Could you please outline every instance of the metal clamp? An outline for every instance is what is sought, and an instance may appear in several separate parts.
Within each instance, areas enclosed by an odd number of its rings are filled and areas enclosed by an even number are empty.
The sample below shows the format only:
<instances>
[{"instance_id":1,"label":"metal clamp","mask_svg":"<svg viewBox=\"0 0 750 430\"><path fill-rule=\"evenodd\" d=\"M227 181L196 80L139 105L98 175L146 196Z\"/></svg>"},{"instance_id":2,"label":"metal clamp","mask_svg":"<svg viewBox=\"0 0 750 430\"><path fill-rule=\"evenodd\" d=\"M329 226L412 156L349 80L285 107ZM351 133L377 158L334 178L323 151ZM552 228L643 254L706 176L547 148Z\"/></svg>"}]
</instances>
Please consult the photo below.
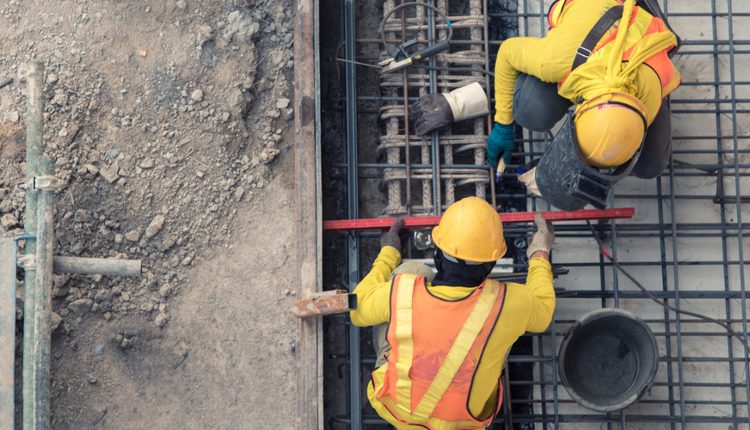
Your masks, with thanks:
<instances>
[{"instance_id":1,"label":"metal clamp","mask_svg":"<svg viewBox=\"0 0 750 430\"><path fill-rule=\"evenodd\" d=\"M65 188L66 182L57 178L57 177L50 175L41 175L33 178L30 189L34 191L51 191L56 192L60 191Z\"/></svg>"},{"instance_id":2,"label":"metal clamp","mask_svg":"<svg viewBox=\"0 0 750 430\"><path fill-rule=\"evenodd\" d=\"M577 50L576 55L580 56L584 58L588 59L592 53L592 51L583 46L579 46Z\"/></svg>"},{"instance_id":3,"label":"metal clamp","mask_svg":"<svg viewBox=\"0 0 750 430\"><path fill-rule=\"evenodd\" d=\"M25 254L17 258L17 266L25 270L30 270L35 268L36 264L36 254Z\"/></svg>"},{"instance_id":4,"label":"metal clamp","mask_svg":"<svg viewBox=\"0 0 750 430\"><path fill-rule=\"evenodd\" d=\"M431 234L431 230L414 230L414 244L417 249L421 251L427 250L433 246L433 243Z\"/></svg>"}]
</instances>

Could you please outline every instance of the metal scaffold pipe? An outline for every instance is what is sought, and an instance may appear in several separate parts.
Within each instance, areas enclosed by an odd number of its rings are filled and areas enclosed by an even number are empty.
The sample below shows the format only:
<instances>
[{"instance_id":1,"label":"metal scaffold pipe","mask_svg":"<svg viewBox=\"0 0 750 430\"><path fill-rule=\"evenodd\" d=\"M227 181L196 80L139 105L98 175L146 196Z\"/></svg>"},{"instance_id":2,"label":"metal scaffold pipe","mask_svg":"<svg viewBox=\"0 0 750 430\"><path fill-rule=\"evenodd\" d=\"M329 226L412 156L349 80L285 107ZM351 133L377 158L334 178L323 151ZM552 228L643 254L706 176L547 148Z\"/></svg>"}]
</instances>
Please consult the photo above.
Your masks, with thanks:
<instances>
[{"instance_id":1,"label":"metal scaffold pipe","mask_svg":"<svg viewBox=\"0 0 750 430\"><path fill-rule=\"evenodd\" d=\"M37 414L41 410L48 410L48 370L46 382L35 377L37 366L39 342L38 334L43 327L36 326L40 321L35 318L37 303L40 298L37 282L36 265L25 268L25 284L24 313L25 317L23 351L24 360L22 374L23 382L23 430L49 429L49 416ZM40 63L31 63L26 66L27 98L26 133L26 147L27 181L26 206L24 218L24 229L29 237L25 245L27 252L35 252L37 244L37 202L38 194L32 190L33 179L41 174L40 163L43 152L43 102L44 66Z\"/></svg>"},{"instance_id":2,"label":"metal scaffold pipe","mask_svg":"<svg viewBox=\"0 0 750 430\"><path fill-rule=\"evenodd\" d=\"M37 229L35 273L36 278L33 308L33 313L25 315L25 322L32 320L34 342L32 346L33 356L24 356L24 363L31 361L33 367L32 380L24 379L23 384L25 388L29 384L33 394L30 398L24 397L24 403L33 402L32 415L24 415L24 428L37 430L50 428L49 384L50 379L51 331L51 295L53 271L54 249L54 191L47 189L37 190ZM54 173L53 161L45 158L40 164L41 173L46 176Z\"/></svg>"},{"instance_id":3,"label":"metal scaffold pipe","mask_svg":"<svg viewBox=\"0 0 750 430\"><path fill-rule=\"evenodd\" d=\"M17 245L15 240L1 241L0 266L0 428L14 428L14 380L13 366L15 347L15 274L18 267L23 268L25 281L22 385L23 405L22 421L24 430L48 430L50 426L50 403L49 392L50 380L51 324L52 305L51 296L53 273L98 274L116 276L141 276L141 260L64 257L55 256L54 211L55 192L61 188L61 182L54 177L55 167L53 160L44 157L43 132L43 101L44 69L41 63L25 65L24 73L28 92L26 161L27 165L26 186L26 208L24 218L24 235L20 237L25 241L23 258L17 258Z\"/></svg>"}]
</instances>

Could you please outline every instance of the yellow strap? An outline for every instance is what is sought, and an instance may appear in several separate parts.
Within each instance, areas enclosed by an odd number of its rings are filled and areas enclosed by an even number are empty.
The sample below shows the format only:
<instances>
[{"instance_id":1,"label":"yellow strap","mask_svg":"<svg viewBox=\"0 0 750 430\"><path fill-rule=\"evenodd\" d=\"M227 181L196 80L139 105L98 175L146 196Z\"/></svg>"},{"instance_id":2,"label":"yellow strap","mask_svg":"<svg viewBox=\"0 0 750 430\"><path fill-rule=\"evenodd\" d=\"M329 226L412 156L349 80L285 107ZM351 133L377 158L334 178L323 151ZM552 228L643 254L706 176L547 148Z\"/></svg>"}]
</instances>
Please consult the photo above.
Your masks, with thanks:
<instances>
[{"instance_id":1,"label":"yellow strap","mask_svg":"<svg viewBox=\"0 0 750 430\"><path fill-rule=\"evenodd\" d=\"M622 57L624 50L625 39L630 28L630 21L635 5L635 0L626 0L624 4L624 10L621 18L620 23L610 56L607 71L607 82L610 86L614 86L617 78L620 74L621 69Z\"/></svg>"},{"instance_id":2,"label":"yellow strap","mask_svg":"<svg viewBox=\"0 0 750 430\"><path fill-rule=\"evenodd\" d=\"M607 76L604 80L600 79L600 71L604 70L605 76L610 72L598 61L589 61L572 71L558 90L559 94L563 97L574 100L580 97L591 99L603 94L614 92L625 92L634 95L636 91L634 79L637 68L654 55L676 45L676 36L668 30L650 34L639 39L633 46L629 60L618 67L618 73L612 82ZM605 58L609 60L615 51L611 44L594 53L596 54L611 56ZM641 24L637 21L634 26ZM648 23L644 21L644 25L648 26Z\"/></svg>"},{"instance_id":3,"label":"yellow strap","mask_svg":"<svg viewBox=\"0 0 750 430\"><path fill-rule=\"evenodd\" d=\"M632 79L638 67L655 54L677 44L676 36L668 30L658 33L649 34L637 42L627 63L622 62L622 55L625 50L625 42L627 34L630 28L629 22L635 6L635 0L626 0L625 7L618 32L611 51L607 71L607 84L610 88L619 89L625 88ZM646 27L642 29L645 33L652 18L642 22Z\"/></svg>"},{"instance_id":4,"label":"yellow strap","mask_svg":"<svg viewBox=\"0 0 750 430\"><path fill-rule=\"evenodd\" d=\"M411 391L412 385L409 373L412 366L414 349L412 331L412 320L413 312L412 308L413 294L417 276L412 274L401 273L398 278L397 297L395 315L396 328L397 350L398 355L396 365L397 380L396 385L396 406L410 414L411 402Z\"/></svg>"},{"instance_id":5,"label":"yellow strap","mask_svg":"<svg viewBox=\"0 0 750 430\"><path fill-rule=\"evenodd\" d=\"M668 31L653 33L646 36L634 47L629 60L623 69L622 73L626 75L634 73L637 68L656 53L664 51L677 44L676 36L672 33Z\"/></svg>"},{"instance_id":6,"label":"yellow strap","mask_svg":"<svg viewBox=\"0 0 750 430\"><path fill-rule=\"evenodd\" d=\"M490 314L499 294L499 282L487 280L480 296L471 313L464 324L430 385L414 411L412 415L423 420L429 418L440 400L450 385L453 379L466 358L471 348Z\"/></svg>"}]
</instances>

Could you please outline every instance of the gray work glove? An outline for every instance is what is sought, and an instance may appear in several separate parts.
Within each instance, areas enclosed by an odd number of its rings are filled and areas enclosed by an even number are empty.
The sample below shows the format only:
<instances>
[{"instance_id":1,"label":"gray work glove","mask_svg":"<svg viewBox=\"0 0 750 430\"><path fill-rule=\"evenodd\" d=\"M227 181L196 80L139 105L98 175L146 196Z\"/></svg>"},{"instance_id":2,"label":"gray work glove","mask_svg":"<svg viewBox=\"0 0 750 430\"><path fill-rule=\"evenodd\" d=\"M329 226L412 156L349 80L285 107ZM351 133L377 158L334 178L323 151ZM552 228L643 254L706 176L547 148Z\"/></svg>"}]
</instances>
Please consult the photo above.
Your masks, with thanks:
<instances>
[{"instance_id":1,"label":"gray work glove","mask_svg":"<svg viewBox=\"0 0 750 430\"><path fill-rule=\"evenodd\" d=\"M381 235L380 240L381 248L387 246L391 246L395 248L400 251L401 249L401 245L400 232L404 225L404 217L399 217L394 221L389 230Z\"/></svg>"},{"instance_id":2,"label":"gray work glove","mask_svg":"<svg viewBox=\"0 0 750 430\"><path fill-rule=\"evenodd\" d=\"M414 133L420 136L453 122L477 117L488 114L488 99L481 85L475 82L447 93L437 94L427 94L423 96L409 107L409 115L414 126Z\"/></svg>"},{"instance_id":3,"label":"gray work glove","mask_svg":"<svg viewBox=\"0 0 750 430\"><path fill-rule=\"evenodd\" d=\"M546 252L549 254L552 249L554 240L554 229L551 223L550 223L543 218L541 214L536 214L534 221L537 227L537 229L527 249L527 255L530 259L535 252L542 251Z\"/></svg>"}]
</instances>

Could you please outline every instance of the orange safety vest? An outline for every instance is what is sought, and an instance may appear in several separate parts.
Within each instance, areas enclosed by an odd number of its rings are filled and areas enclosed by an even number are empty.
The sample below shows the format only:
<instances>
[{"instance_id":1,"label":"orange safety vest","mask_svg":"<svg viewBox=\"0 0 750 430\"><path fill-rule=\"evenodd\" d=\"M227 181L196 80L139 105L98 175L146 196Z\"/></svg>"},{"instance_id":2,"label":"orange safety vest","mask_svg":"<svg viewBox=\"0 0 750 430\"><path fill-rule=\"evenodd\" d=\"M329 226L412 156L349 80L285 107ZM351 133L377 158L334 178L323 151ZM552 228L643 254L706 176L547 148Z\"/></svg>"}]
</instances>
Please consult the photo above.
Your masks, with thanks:
<instances>
[{"instance_id":1,"label":"orange safety vest","mask_svg":"<svg viewBox=\"0 0 750 430\"><path fill-rule=\"evenodd\" d=\"M466 429L484 428L492 422L502 402L502 383L498 380L497 404L490 417L480 420L473 416L468 406L473 381L485 347L499 317L503 306L505 294L505 284L488 279L466 298L456 301L447 301L434 296L428 290L423 276L400 274L393 279L390 307L391 311L387 335L391 350L387 358L387 367L382 384L378 387L373 380L374 391L385 407L398 421L431 429L428 419L437 419L457 424L457 428Z\"/></svg>"},{"instance_id":2,"label":"orange safety vest","mask_svg":"<svg viewBox=\"0 0 750 430\"><path fill-rule=\"evenodd\" d=\"M651 15L637 5L634 9L628 29L628 35L626 41L626 48L623 53L622 61L627 62L630 58L632 52L637 43L650 34L669 31L664 21ZM655 71L660 80L662 89L662 98L667 96L680 85L680 78L668 55L674 46L659 52L646 60L645 64ZM548 14L548 23L551 30L560 24L564 8L575 0L558 0L551 5ZM589 61L593 59L598 51L611 49L611 45L617 37L616 25L611 29L597 44L590 54ZM607 62L608 55L603 55L599 57ZM564 83L571 71L565 77L559 84L560 86ZM623 0L616 0L618 4L623 5Z\"/></svg>"}]
</instances>

